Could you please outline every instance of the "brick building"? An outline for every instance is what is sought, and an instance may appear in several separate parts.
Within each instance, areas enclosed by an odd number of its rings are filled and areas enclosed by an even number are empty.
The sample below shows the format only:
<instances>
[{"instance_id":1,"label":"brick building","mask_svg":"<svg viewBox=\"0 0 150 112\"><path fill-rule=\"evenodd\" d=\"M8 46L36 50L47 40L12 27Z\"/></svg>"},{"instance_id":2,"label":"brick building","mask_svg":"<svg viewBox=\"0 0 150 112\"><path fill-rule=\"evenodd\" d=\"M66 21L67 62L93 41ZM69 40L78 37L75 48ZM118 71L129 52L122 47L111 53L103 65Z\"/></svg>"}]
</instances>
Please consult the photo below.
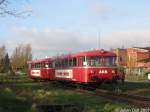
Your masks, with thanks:
<instances>
[{"instance_id":1,"label":"brick building","mask_svg":"<svg viewBox=\"0 0 150 112\"><path fill-rule=\"evenodd\" d=\"M127 67L132 68L141 67L145 67L144 64L145 66L145 62L141 62L141 60L147 59L150 58L150 50L146 48L141 48L136 47L132 48L128 48L127 51L127 59L128 57L127 62Z\"/></svg>"},{"instance_id":2,"label":"brick building","mask_svg":"<svg viewBox=\"0 0 150 112\"><path fill-rule=\"evenodd\" d=\"M117 56L116 62L118 66L122 67L126 67L127 65L127 50L125 49L117 48L112 50Z\"/></svg>"}]
</instances>

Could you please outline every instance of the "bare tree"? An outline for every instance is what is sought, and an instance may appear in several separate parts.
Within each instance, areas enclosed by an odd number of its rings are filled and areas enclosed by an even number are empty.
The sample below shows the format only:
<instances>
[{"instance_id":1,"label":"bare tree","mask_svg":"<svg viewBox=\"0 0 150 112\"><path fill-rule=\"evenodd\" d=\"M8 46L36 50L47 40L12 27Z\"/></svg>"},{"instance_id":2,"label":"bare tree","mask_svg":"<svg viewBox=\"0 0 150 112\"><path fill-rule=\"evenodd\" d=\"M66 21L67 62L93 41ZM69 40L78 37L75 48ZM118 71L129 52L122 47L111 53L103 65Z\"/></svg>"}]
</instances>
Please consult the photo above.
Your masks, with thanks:
<instances>
[{"instance_id":1,"label":"bare tree","mask_svg":"<svg viewBox=\"0 0 150 112\"><path fill-rule=\"evenodd\" d=\"M27 68L27 61L31 60L32 56L31 51L31 45L29 44L25 44L23 45L21 44L17 46L13 52L12 56L11 57L11 64L14 72L15 71L18 69L26 70Z\"/></svg>"},{"instance_id":2,"label":"bare tree","mask_svg":"<svg viewBox=\"0 0 150 112\"><path fill-rule=\"evenodd\" d=\"M0 16L4 16L9 15L17 17L22 17L29 16L31 14L32 10L30 9L23 9L19 8L23 6L22 5L18 3L21 3L23 0L0 0ZM24 0L25 1L27 2L27 0Z\"/></svg>"},{"instance_id":3,"label":"bare tree","mask_svg":"<svg viewBox=\"0 0 150 112\"><path fill-rule=\"evenodd\" d=\"M5 45L2 45L0 48L0 59L4 58L5 54L6 54L6 50Z\"/></svg>"},{"instance_id":4,"label":"bare tree","mask_svg":"<svg viewBox=\"0 0 150 112\"><path fill-rule=\"evenodd\" d=\"M6 49L4 45L0 47L0 72L3 72L4 66L4 61L6 53Z\"/></svg>"},{"instance_id":5,"label":"bare tree","mask_svg":"<svg viewBox=\"0 0 150 112\"><path fill-rule=\"evenodd\" d=\"M3 70L3 72L6 73L11 72L11 66L9 56L7 52L4 59Z\"/></svg>"}]
</instances>

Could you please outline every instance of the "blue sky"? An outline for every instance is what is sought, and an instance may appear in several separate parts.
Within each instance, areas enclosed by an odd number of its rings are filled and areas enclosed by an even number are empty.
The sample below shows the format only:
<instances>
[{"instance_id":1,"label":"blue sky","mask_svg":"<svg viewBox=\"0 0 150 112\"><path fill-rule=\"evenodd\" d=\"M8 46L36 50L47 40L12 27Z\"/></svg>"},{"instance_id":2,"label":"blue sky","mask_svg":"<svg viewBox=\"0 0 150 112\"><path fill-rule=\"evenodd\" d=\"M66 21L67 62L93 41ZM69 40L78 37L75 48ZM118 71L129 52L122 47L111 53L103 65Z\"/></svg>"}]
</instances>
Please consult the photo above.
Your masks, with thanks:
<instances>
[{"instance_id":1,"label":"blue sky","mask_svg":"<svg viewBox=\"0 0 150 112\"><path fill-rule=\"evenodd\" d=\"M28 0L28 2L20 2L20 0L16 0L16 2L14 2L8 7L12 7L14 6L21 10L28 9L32 10L31 16L23 18L17 18L9 16L4 17L0 17L1 24L0 27L0 44L5 44L7 48L10 52L14 49L16 45L23 43L30 43L33 48L33 52L36 55L54 55L60 53L72 52L82 50L91 49L97 47L98 35L100 38L100 47L105 49L121 47L124 46L124 47L141 46L141 47L148 46L150 42L150 1L148 0Z\"/></svg>"}]
</instances>

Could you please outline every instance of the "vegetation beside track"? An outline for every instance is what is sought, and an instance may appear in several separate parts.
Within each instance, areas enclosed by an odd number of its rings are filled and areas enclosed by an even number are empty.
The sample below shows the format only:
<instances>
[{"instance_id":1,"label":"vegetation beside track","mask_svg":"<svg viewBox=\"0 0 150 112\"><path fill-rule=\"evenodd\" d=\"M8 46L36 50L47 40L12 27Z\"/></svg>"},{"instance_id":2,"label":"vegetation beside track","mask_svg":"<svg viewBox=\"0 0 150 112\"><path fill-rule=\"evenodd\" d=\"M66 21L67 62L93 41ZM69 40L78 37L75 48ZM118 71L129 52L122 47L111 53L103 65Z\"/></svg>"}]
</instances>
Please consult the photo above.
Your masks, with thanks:
<instances>
[{"instance_id":1,"label":"vegetation beside track","mask_svg":"<svg viewBox=\"0 0 150 112\"><path fill-rule=\"evenodd\" d=\"M88 95L83 94L74 92L69 90L65 90L53 87L52 88L49 84L37 83L24 83L18 84L18 83L14 85L8 84L10 85L1 85L0 90L1 91L0 96L0 111L5 112L38 112L36 107L39 105L45 105L43 104L54 105L64 105L68 104L75 105L84 112L100 112L98 111L109 112L115 110L115 109L127 107L127 105L125 104L121 104L116 102L112 102L99 97Z\"/></svg>"},{"instance_id":2,"label":"vegetation beside track","mask_svg":"<svg viewBox=\"0 0 150 112\"><path fill-rule=\"evenodd\" d=\"M148 75L147 74L143 75L130 75L126 74L125 77L126 80L129 81L147 81L148 79Z\"/></svg>"},{"instance_id":3,"label":"vegetation beside track","mask_svg":"<svg viewBox=\"0 0 150 112\"><path fill-rule=\"evenodd\" d=\"M79 110L82 112L97 112L101 111L104 112L108 112L121 108L128 107L128 105L126 104L122 104L115 102L110 101L103 98L98 97L90 95L86 95L81 93L79 93L72 91L54 87L49 83L38 82L34 83L29 79L25 76L0 76L0 112L38 112L39 106L44 105L73 105ZM64 109L64 111L71 111L66 108L67 110Z\"/></svg>"},{"instance_id":4,"label":"vegetation beside track","mask_svg":"<svg viewBox=\"0 0 150 112\"><path fill-rule=\"evenodd\" d=\"M86 95L81 93L74 92L72 91L54 87L48 83L38 82L34 83L31 79L26 76L4 76L0 77L0 112L38 112L38 107L42 105L74 105L83 112L100 112L98 111L106 112L110 112L116 109L126 108L130 108L127 104L114 102L105 99L100 97L90 95ZM147 91L150 90L150 83L140 82L142 83L134 82L126 82L124 86L120 86L123 92L129 92L132 94L137 91L138 92L134 94L140 94L144 95L149 96L149 92L146 93L139 90L143 90ZM102 88L112 89L112 87L108 84L103 84L99 87Z\"/></svg>"},{"instance_id":5,"label":"vegetation beside track","mask_svg":"<svg viewBox=\"0 0 150 112\"><path fill-rule=\"evenodd\" d=\"M25 82L23 83L28 82L33 82L32 78L31 80L27 75L12 75L4 74L0 74L0 83L20 83Z\"/></svg>"},{"instance_id":6,"label":"vegetation beside track","mask_svg":"<svg viewBox=\"0 0 150 112\"><path fill-rule=\"evenodd\" d=\"M121 92L129 94L138 95L150 97L150 82L146 81L147 82L142 81L144 82L134 82L136 81L133 82L125 81L124 85L121 84L110 86L110 84L102 84L99 88L103 89L112 90L117 87L118 89L119 87L119 92Z\"/></svg>"}]
</instances>

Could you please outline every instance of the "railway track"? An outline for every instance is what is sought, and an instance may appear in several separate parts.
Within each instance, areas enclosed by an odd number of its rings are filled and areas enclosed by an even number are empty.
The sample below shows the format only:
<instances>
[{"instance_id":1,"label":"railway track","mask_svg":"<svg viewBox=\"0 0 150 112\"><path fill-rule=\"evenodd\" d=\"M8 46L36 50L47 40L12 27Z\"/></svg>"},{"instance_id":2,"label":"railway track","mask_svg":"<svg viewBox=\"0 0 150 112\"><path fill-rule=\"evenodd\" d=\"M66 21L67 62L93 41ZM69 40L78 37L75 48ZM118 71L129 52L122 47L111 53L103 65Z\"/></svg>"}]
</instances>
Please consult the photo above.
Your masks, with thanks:
<instances>
[{"instance_id":1,"label":"railway track","mask_svg":"<svg viewBox=\"0 0 150 112\"><path fill-rule=\"evenodd\" d=\"M91 88L78 89L71 86L72 87L64 86L57 86L56 84L56 87L58 87L62 89L62 88L70 90L81 93L86 94L90 94L90 95L103 97L109 100L114 101L121 102L125 103L130 104L133 106L143 108L148 108L146 107L150 108L150 97L141 96L137 95L122 93L123 92L114 91L103 89L97 89L95 90ZM92 90L89 90L90 89Z\"/></svg>"},{"instance_id":2,"label":"railway track","mask_svg":"<svg viewBox=\"0 0 150 112\"><path fill-rule=\"evenodd\" d=\"M143 108L150 107L150 97L146 97L142 96L134 95L129 94L121 93L114 92L102 89L98 89L96 90L93 92L94 91L82 90L75 90L78 92L86 94L94 95L106 98L107 99L112 101L116 101L130 104L133 106L139 107Z\"/></svg>"}]
</instances>

